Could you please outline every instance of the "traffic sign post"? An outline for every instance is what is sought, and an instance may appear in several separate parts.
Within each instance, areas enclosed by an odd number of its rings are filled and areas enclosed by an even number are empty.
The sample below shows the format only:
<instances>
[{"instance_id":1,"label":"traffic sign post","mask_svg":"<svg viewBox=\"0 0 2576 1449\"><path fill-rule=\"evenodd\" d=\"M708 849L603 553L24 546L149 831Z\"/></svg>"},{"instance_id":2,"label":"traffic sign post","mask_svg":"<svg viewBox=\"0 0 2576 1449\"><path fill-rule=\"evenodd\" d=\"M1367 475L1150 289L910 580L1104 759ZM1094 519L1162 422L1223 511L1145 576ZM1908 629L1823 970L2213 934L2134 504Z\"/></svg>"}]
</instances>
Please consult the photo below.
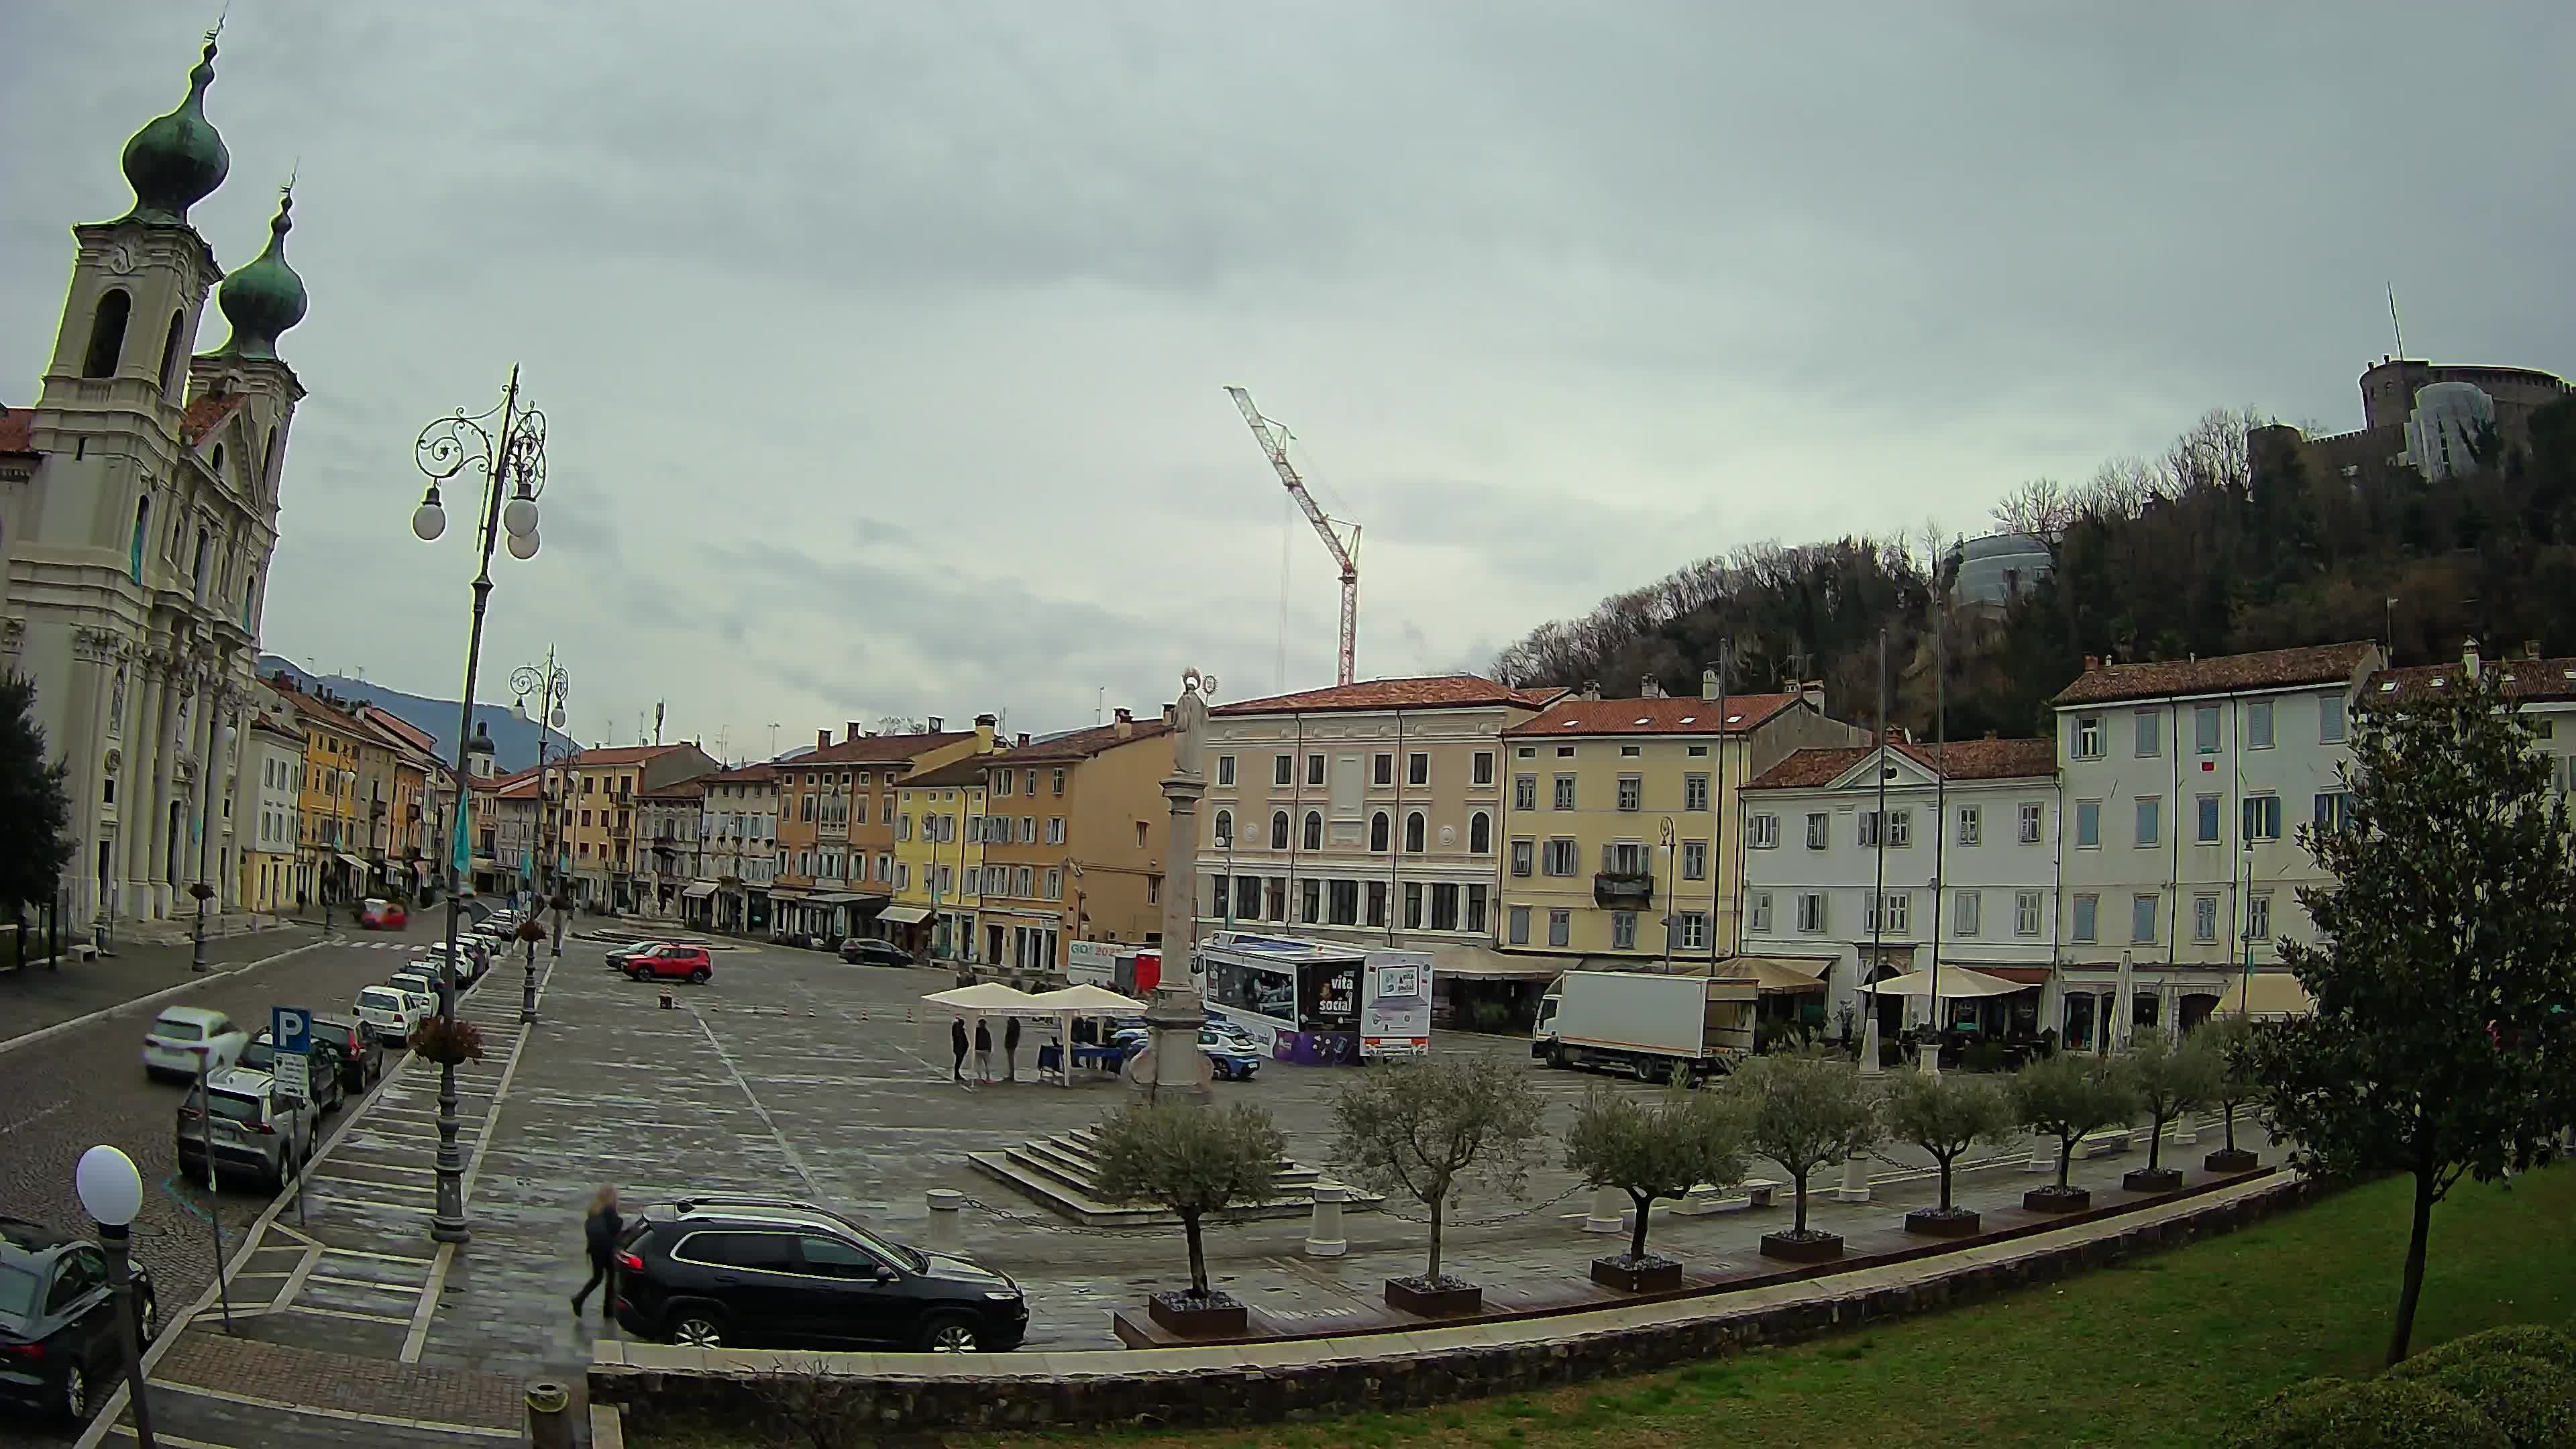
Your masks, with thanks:
<instances>
[{"instance_id":1,"label":"traffic sign post","mask_svg":"<svg viewBox=\"0 0 2576 1449\"><path fill-rule=\"evenodd\" d=\"M311 1041L311 1013L299 1008L273 1007L271 1032L274 1049L272 1076L278 1093L308 1103L313 1100L310 1088L309 1057Z\"/></svg>"}]
</instances>

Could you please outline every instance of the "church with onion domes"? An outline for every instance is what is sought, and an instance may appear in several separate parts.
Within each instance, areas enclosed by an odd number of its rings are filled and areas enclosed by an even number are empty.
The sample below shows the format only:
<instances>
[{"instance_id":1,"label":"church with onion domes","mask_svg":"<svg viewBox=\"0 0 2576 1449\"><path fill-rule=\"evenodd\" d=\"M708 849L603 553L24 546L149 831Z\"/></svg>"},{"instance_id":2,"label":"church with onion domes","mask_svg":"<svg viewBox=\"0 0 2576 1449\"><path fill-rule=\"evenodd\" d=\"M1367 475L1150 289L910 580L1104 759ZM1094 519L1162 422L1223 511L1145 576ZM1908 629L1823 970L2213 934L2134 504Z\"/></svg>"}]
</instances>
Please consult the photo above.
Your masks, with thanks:
<instances>
[{"instance_id":1,"label":"church with onion domes","mask_svg":"<svg viewBox=\"0 0 2576 1449\"><path fill-rule=\"evenodd\" d=\"M231 158L207 111L218 47L210 34L178 107L146 123L124 146L121 165L135 200L123 217L73 226L75 249L59 330L34 406L0 410L0 666L33 679L48 750L65 763L76 853L61 879L62 921L75 927L103 917L154 935L151 923L185 923L197 910L193 884L210 884L214 911L238 909L254 814L244 735L265 692L254 677L288 441L302 388L279 343L306 313L306 290L287 259L292 192L282 194L262 251L228 274L188 214L226 180ZM229 331L219 346L199 351L210 297Z\"/></svg>"}]
</instances>

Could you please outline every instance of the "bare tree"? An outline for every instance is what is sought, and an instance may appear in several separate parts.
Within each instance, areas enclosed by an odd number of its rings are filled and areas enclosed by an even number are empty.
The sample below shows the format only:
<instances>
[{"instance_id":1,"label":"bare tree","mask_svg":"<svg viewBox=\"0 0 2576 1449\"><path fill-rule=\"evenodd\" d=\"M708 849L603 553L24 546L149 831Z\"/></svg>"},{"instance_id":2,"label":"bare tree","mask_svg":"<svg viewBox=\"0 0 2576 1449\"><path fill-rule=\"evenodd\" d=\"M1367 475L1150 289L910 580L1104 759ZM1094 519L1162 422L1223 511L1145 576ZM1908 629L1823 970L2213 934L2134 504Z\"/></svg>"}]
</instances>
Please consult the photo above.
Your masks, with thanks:
<instances>
[{"instance_id":1,"label":"bare tree","mask_svg":"<svg viewBox=\"0 0 2576 1449\"><path fill-rule=\"evenodd\" d=\"M2055 548L2078 513L2070 492L2055 479L2042 476L2025 481L1992 508L1989 515L2001 531L2031 536Z\"/></svg>"}]
</instances>

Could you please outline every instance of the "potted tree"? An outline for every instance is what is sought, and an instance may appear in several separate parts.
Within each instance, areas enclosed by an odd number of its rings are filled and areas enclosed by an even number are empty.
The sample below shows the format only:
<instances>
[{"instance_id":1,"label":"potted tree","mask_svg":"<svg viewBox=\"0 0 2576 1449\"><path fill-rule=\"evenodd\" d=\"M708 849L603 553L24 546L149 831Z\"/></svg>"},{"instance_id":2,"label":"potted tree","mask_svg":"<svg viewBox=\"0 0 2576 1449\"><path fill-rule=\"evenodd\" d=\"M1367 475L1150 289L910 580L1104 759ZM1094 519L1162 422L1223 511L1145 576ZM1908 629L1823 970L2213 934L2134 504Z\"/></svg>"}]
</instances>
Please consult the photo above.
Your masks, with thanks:
<instances>
[{"instance_id":1,"label":"potted tree","mask_svg":"<svg viewBox=\"0 0 2576 1449\"><path fill-rule=\"evenodd\" d=\"M1332 1105L1338 1133L1333 1155L1343 1174L1355 1183L1387 1195L1402 1194L1424 1204L1429 1216L1429 1251L1425 1271L1417 1277L1387 1279L1382 1290L1388 1306L1428 1316L1451 1316L1479 1311L1482 1289L1442 1271L1445 1214L1471 1182L1514 1196L1519 1195L1532 1148L1543 1132L1543 1105L1527 1077L1493 1058L1478 1056L1369 1067L1339 1093Z\"/></svg>"},{"instance_id":2,"label":"potted tree","mask_svg":"<svg viewBox=\"0 0 2576 1449\"><path fill-rule=\"evenodd\" d=\"M1761 1236L1760 1251L1765 1256L1799 1262L1825 1262L1842 1256L1841 1236L1808 1228L1810 1178L1818 1171L1840 1165L1875 1145L1882 1135L1877 1101L1850 1063L1835 1056L1804 1052L1784 1052L1747 1060L1729 1077L1726 1092L1742 1106L1750 1151L1779 1165L1790 1178L1794 1189L1793 1228Z\"/></svg>"},{"instance_id":3,"label":"potted tree","mask_svg":"<svg viewBox=\"0 0 2576 1449\"><path fill-rule=\"evenodd\" d=\"M1938 1206L1913 1210L1905 1216L1906 1232L1943 1237L1971 1237L1981 1229L1980 1213L1953 1204L1954 1167L1958 1159L1977 1144L2002 1145L2009 1142L2014 1124L2012 1105L2004 1085L1992 1078L1956 1072L1934 1076L1909 1071L1890 1078L1883 1092L1883 1109L1889 1137L1920 1148L1935 1160L1939 1175Z\"/></svg>"},{"instance_id":4,"label":"potted tree","mask_svg":"<svg viewBox=\"0 0 2576 1449\"><path fill-rule=\"evenodd\" d=\"M2193 1039L2207 1047L2217 1064L2211 1101L2221 1109L2224 1146L2204 1156L2204 1169L2213 1173L2238 1173L2252 1170L2260 1164L2255 1153L2238 1148L2234 1129L2237 1112L2259 1091L2259 1081L2250 1069L2249 1052L2260 1029L2249 1018L2238 1016L2215 1019L2201 1027Z\"/></svg>"},{"instance_id":5,"label":"potted tree","mask_svg":"<svg viewBox=\"0 0 2576 1449\"><path fill-rule=\"evenodd\" d=\"M1682 1266L1678 1260L1648 1254L1646 1246L1652 1202L1681 1198L1702 1182L1727 1187L1741 1180L1748 1158L1741 1106L1721 1094L1673 1088L1650 1104L1601 1085L1593 1088L1565 1136L1565 1165L1591 1187L1615 1187L1629 1194L1636 1214L1627 1252L1593 1260L1590 1275L1595 1283L1637 1293L1680 1287Z\"/></svg>"},{"instance_id":6,"label":"potted tree","mask_svg":"<svg viewBox=\"0 0 2576 1449\"><path fill-rule=\"evenodd\" d=\"M2089 1191L2072 1186L2069 1180L2074 1145L2089 1132L2129 1122L2136 1105L2127 1085L2112 1068L2081 1054L2059 1053L2024 1068L2012 1081L2013 1112L2020 1125L2058 1142L2056 1182L2024 1193L2024 1207L2030 1211L2061 1213L2082 1211L2090 1206Z\"/></svg>"},{"instance_id":7,"label":"potted tree","mask_svg":"<svg viewBox=\"0 0 2576 1449\"><path fill-rule=\"evenodd\" d=\"M1095 1135L1099 1191L1113 1202L1152 1202L1178 1215L1185 1235L1191 1280L1188 1291L1153 1294L1148 1303L1149 1316L1171 1332L1184 1335L1240 1334L1247 1328L1248 1312L1240 1301L1209 1286L1202 1227L1207 1216L1273 1197L1286 1143L1267 1112L1244 1102L1221 1108L1170 1101L1137 1102L1103 1122Z\"/></svg>"},{"instance_id":8,"label":"potted tree","mask_svg":"<svg viewBox=\"0 0 2576 1449\"><path fill-rule=\"evenodd\" d=\"M2124 1174L2122 1188L2134 1192L2170 1192L2182 1186L2182 1171L2161 1166L2160 1151L2165 1127L2210 1100L2217 1091L2219 1065L2208 1047L2193 1041L2175 1045L2158 1034L2133 1047L2116 1065L2139 1112L2150 1118L2149 1160L2146 1166Z\"/></svg>"}]
</instances>

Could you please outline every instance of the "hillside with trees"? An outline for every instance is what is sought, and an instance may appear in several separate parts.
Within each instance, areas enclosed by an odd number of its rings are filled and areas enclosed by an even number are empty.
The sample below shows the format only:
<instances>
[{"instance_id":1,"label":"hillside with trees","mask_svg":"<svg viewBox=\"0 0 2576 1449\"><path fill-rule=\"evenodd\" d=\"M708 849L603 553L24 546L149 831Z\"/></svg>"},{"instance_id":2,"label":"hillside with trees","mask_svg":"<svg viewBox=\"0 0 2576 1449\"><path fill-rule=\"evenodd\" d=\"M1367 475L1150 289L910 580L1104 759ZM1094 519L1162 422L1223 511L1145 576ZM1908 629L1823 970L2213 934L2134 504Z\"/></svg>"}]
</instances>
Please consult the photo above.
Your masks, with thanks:
<instances>
[{"instance_id":1,"label":"hillside with trees","mask_svg":"<svg viewBox=\"0 0 2576 1449\"><path fill-rule=\"evenodd\" d=\"M2527 449L2481 439L2475 471L2431 484L2405 468L2381 477L2310 477L2294 451L2248 447L2248 429L2269 421L2247 410L2212 410L2155 457L2112 460L2079 486L2032 479L1992 508L1996 529L2030 534L2048 545L2055 571L2003 609L1949 611L1945 628L1949 736L2048 733L2046 700L2079 674L2086 654L2146 661L2390 636L2399 663L2452 656L2467 635L2501 655L2527 643L2576 648L2576 396L2533 414ZM1636 695L1649 678L1673 694L1697 692L1700 673L1731 643L1730 689L1753 693L1821 679L1835 715L1865 722L1874 710L1877 631L1888 630L1892 721L1928 735L1933 725L1932 622L1953 540L1927 529L1801 545L1748 544L1603 602L1584 618L1548 622L1497 655L1491 672L1519 684L1598 685L1605 696Z\"/></svg>"}]
</instances>

